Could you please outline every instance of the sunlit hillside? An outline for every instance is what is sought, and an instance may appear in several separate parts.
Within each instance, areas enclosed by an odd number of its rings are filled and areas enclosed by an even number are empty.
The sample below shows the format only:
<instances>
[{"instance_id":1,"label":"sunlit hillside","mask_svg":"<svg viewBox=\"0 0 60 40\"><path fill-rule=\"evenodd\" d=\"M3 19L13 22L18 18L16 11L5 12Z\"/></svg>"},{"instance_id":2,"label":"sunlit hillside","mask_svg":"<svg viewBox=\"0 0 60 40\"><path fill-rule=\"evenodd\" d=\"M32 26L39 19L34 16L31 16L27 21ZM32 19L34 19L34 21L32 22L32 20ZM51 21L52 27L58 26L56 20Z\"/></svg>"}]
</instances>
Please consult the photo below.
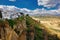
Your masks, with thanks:
<instances>
[{"instance_id":1,"label":"sunlit hillside","mask_svg":"<svg viewBox=\"0 0 60 40\"><path fill-rule=\"evenodd\" d=\"M21 16L19 16L18 18L15 18L15 19L2 19L2 17L0 18L0 40L59 40L59 38L57 37L56 33L55 35L51 35L50 32L52 33L52 31L50 31L51 29L49 27L47 27L48 22L45 22L45 23L43 21L40 21L39 19L31 17L28 14L27 15L24 15L23 13L21 13ZM50 26L49 24L48 26ZM47 23L45 24L45 23ZM36 19L37 19L37 20ZM39 21L38 21L39 20ZM46 20L45 20L46 21ZM49 22L50 23L50 22ZM52 28L52 27L51 28ZM54 31L53 31L54 32Z\"/></svg>"},{"instance_id":2,"label":"sunlit hillside","mask_svg":"<svg viewBox=\"0 0 60 40\"><path fill-rule=\"evenodd\" d=\"M34 19L38 21L39 23L39 20L41 24L45 26L42 28L44 28L50 33L48 34L56 35L56 33L59 38L60 38L60 19L57 17L50 17L46 16L48 17L39 17L41 18L35 17L31 17Z\"/></svg>"}]
</instances>

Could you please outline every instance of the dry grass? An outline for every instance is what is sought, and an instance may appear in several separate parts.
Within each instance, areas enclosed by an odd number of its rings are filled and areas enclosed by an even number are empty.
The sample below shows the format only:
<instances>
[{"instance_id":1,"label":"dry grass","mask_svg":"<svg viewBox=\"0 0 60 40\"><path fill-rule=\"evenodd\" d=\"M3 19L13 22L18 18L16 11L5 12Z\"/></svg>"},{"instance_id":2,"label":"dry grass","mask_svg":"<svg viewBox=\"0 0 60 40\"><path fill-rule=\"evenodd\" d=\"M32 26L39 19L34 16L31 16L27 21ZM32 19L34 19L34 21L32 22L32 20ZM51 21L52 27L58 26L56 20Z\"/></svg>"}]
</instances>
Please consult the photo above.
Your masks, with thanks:
<instances>
[{"instance_id":1,"label":"dry grass","mask_svg":"<svg viewBox=\"0 0 60 40\"><path fill-rule=\"evenodd\" d=\"M31 17L34 19L38 21L39 23L39 20L41 24L45 26L44 27L49 33L53 35L56 34L57 34L58 37L60 37L60 19L58 18L37 18Z\"/></svg>"}]
</instances>

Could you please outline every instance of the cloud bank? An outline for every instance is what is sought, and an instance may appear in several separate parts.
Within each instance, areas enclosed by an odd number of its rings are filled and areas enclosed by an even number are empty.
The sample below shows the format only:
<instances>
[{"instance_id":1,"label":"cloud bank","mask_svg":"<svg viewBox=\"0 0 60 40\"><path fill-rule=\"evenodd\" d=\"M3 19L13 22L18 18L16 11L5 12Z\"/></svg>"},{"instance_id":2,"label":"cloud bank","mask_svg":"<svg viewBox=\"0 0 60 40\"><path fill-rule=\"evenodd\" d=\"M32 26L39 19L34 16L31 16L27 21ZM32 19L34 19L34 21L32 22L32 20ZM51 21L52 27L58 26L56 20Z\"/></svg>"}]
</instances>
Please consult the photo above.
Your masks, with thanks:
<instances>
[{"instance_id":1,"label":"cloud bank","mask_svg":"<svg viewBox=\"0 0 60 40\"><path fill-rule=\"evenodd\" d=\"M42 9L38 9L38 8L34 10L30 10L26 8L20 8L13 6L0 5L0 10L4 11L5 12L12 12L8 14L20 12L22 12L26 14L31 14L29 15L38 14L53 14L51 15L56 14L60 14L60 8L55 10L47 10L43 8Z\"/></svg>"},{"instance_id":2,"label":"cloud bank","mask_svg":"<svg viewBox=\"0 0 60 40\"><path fill-rule=\"evenodd\" d=\"M45 7L48 7L49 8L57 6L59 4L60 4L60 0L38 0L38 4L39 6L42 5ZM59 5L59 6L60 6L60 5Z\"/></svg>"}]
</instances>

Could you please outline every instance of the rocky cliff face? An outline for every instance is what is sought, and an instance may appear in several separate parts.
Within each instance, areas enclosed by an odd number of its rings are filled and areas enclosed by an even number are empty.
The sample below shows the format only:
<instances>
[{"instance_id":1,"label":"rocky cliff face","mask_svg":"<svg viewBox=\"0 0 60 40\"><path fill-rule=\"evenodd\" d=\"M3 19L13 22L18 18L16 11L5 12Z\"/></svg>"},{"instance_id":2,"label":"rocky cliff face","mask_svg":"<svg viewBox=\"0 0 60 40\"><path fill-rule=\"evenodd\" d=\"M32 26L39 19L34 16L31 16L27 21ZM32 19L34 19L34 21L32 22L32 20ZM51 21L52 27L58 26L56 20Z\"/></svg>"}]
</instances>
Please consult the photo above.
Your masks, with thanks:
<instances>
[{"instance_id":1,"label":"rocky cliff face","mask_svg":"<svg viewBox=\"0 0 60 40\"><path fill-rule=\"evenodd\" d=\"M29 40L33 40L34 38L34 32L32 31L28 33L27 31L26 20L27 19L23 18L25 20L21 20L18 18L19 19L14 19L16 23L16 25L15 23L12 28L10 25L10 22L6 20L5 20L1 22L0 23L0 40L27 40L27 33L29 35L28 38L29 36ZM13 23L12 22L12 24L13 24ZM31 27L32 29L32 26Z\"/></svg>"},{"instance_id":2,"label":"rocky cliff face","mask_svg":"<svg viewBox=\"0 0 60 40\"><path fill-rule=\"evenodd\" d=\"M21 16L21 17L14 19L8 19L10 20L6 19L4 20L0 19L0 40L59 40L57 36L58 35L51 36L50 33L49 35L45 29L39 28L40 27L43 25L39 24L40 23L36 21L31 18L32 17L26 16Z\"/></svg>"},{"instance_id":3,"label":"rocky cliff face","mask_svg":"<svg viewBox=\"0 0 60 40\"><path fill-rule=\"evenodd\" d=\"M6 21L2 23L0 23L0 39L3 40L15 40L13 39L17 40L18 36L14 30L10 27L8 22Z\"/></svg>"}]
</instances>

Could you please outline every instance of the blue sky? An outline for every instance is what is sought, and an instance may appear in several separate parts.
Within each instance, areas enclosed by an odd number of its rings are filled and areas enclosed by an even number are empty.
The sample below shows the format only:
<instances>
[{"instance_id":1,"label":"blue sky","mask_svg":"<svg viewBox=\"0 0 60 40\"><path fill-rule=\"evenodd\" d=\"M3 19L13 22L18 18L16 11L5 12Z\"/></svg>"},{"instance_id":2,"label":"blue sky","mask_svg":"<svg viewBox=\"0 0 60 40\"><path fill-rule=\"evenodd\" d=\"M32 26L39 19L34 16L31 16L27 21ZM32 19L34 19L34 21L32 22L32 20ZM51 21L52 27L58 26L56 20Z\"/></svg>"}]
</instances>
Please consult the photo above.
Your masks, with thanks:
<instances>
[{"instance_id":1,"label":"blue sky","mask_svg":"<svg viewBox=\"0 0 60 40\"><path fill-rule=\"evenodd\" d=\"M0 5L2 5L9 6L13 8L12 9L15 7L20 8L22 9L22 12L26 12L30 14L30 13L35 14L33 13L37 14L44 13L42 14L46 13L55 14L57 14L55 13L60 14L60 0L0 0ZM15 6L13 7L11 6ZM3 6L1 6L1 7L2 7ZM8 8L9 8L10 7L8 7Z\"/></svg>"},{"instance_id":2,"label":"blue sky","mask_svg":"<svg viewBox=\"0 0 60 40\"><path fill-rule=\"evenodd\" d=\"M13 2L14 1L4 0L0 0L0 5L12 5L16 6L20 8L23 8L34 9L38 8L37 0L17 0Z\"/></svg>"},{"instance_id":3,"label":"blue sky","mask_svg":"<svg viewBox=\"0 0 60 40\"><path fill-rule=\"evenodd\" d=\"M57 9L57 6L49 8L45 7L42 5L38 5L38 0L18 0L14 1L4 0L0 0L0 5L11 5L21 8L26 8L32 10L39 8L40 9L44 8L48 10L55 9Z\"/></svg>"}]
</instances>

